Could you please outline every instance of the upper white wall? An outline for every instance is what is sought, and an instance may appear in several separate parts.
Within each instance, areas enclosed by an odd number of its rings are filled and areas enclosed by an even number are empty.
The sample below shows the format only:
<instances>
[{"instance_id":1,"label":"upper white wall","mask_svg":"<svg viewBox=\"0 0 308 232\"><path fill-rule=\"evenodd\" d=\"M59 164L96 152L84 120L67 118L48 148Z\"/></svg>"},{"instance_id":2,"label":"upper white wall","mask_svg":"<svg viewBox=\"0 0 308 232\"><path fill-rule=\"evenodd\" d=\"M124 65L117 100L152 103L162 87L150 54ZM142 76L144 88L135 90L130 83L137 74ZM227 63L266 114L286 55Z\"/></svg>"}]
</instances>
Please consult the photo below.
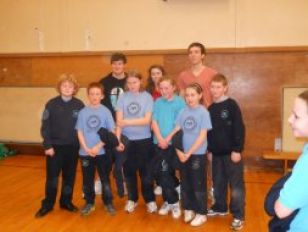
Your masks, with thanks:
<instances>
[{"instance_id":1,"label":"upper white wall","mask_svg":"<svg viewBox=\"0 0 308 232\"><path fill-rule=\"evenodd\" d=\"M197 0L171 0L165 1L157 0L25 0L0 0L0 53L40 52L91 51L132 50L185 49L191 41L201 41L208 47L246 47L269 46L295 46L308 45L308 21L306 17L308 10L308 0L302 0Z\"/></svg>"}]
</instances>

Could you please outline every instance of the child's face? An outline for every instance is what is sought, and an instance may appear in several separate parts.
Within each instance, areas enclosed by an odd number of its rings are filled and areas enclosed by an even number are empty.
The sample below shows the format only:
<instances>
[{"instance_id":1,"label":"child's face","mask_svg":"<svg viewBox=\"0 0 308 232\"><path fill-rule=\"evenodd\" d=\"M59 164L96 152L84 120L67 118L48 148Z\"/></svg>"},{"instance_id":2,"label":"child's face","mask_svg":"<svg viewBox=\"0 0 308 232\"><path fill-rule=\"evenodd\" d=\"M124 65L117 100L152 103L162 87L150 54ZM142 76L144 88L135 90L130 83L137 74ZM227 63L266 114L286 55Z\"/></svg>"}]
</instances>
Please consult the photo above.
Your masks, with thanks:
<instances>
[{"instance_id":1,"label":"child's face","mask_svg":"<svg viewBox=\"0 0 308 232\"><path fill-rule=\"evenodd\" d=\"M104 96L100 88L94 87L90 89L89 88L88 96L88 100L89 98L90 105L96 106L99 105Z\"/></svg>"},{"instance_id":2,"label":"child's face","mask_svg":"<svg viewBox=\"0 0 308 232\"><path fill-rule=\"evenodd\" d=\"M212 81L210 87L210 91L212 96L214 100L219 99L223 96L224 96L227 90L227 86L224 86L222 82L216 82Z\"/></svg>"},{"instance_id":3,"label":"child's face","mask_svg":"<svg viewBox=\"0 0 308 232\"><path fill-rule=\"evenodd\" d=\"M304 100L300 98L296 98L291 115L289 117L288 122L290 123L293 133L295 137L303 137L307 138L308 136L308 111L307 104Z\"/></svg>"},{"instance_id":4,"label":"child's face","mask_svg":"<svg viewBox=\"0 0 308 232\"><path fill-rule=\"evenodd\" d=\"M161 79L163 75L161 70L158 68L152 68L151 71L151 76L152 80L156 85L160 79Z\"/></svg>"},{"instance_id":5,"label":"child's face","mask_svg":"<svg viewBox=\"0 0 308 232\"><path fill-rule=\"evenodd\" d=\"M136 93L140 91L141 82L139 78L135 77L128 77L127 80L126 84L127 83L128 90L131 92Z\"/></svg>"},{"instance_id":6,"label":"child's face","mask_svg":"<svg viewBox=\"0 0 308 232\"><path fill-rule=\"evenodd\" d=\"M200 101L202 97L202 94L200 94L193 88L186 88L185 93L185 100L188 106L193 107L197 107L195 106L199 105Z\"/></svg>"},{"instance_id":7,"label":"child's face","mask_svg":"<svg viewBox=\"0 0 308 232\"><path fill-rule=\"evenodd\" d=\"M72 97L74 93L75 89L74 84L72 82L68 81L63 81L65 82L62 82L60 86L60 90L61 96L68 97Z\"/></svg>"},{"instance_id":8,"label":"child's face","mask_svg":"<svg viewBox=\"0 0 308 232\"><path fill-rule=\"evenodd\" d=\"M120 75L124 73L125 64L123 64L125 63L121 60L117 61L113 61L111 65L112 69L112 73L117 74L115 75Z\"/></svg>"},{"instance_id":9,"label":"child's face","mask_svg":"<svg viewBox=\"0 0 308 232\"><path fill-rule=\"evenodd\" d=\"M168 81L163 81L161 82L160 82L159 86L162 97L168 100L172 99L174 95L175 87Z\"/></svg>"},{"instance_id":10,"label":"child's face","mask_svg":"<svg viewBox=\"0 0 308 232\"><path fill-rule=\"evenodd\" d=\"M202 63L202 62L204 58L204 54L201 53L201 49L198 47L191 47L189 50L189 52L188 57L191 64L194 65Z\"/></svg>"}]
</instances>

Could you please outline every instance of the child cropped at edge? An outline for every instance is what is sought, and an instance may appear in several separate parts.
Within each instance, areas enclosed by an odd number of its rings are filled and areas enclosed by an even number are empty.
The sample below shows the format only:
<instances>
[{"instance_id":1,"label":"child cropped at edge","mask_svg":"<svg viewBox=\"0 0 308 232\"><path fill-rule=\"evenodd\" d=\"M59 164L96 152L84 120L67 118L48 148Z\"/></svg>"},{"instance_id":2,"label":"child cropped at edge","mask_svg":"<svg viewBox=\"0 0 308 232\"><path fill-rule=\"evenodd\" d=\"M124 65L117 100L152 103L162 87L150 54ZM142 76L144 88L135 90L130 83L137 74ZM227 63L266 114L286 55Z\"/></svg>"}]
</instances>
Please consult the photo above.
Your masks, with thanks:
<instances>
[{"instance_id":1,"label":"child cropped at edge","mask_svg":"<svg viewBox=\"0 0 308 232\"><path fill-rule=\"evenodd\" d=\"M104 148L104 144L100 139L98 132L100 128L105 128L112 132L115 130L115 124L110 111L100 103L102 98L104 97L102 85L99 83L91 83L87 88L87 92L89 101L89 105L80 111L77 122L76 127L79 141L81 146L79 151L80 155L82 169L83 183L83 191L85 195L86 204L81 210L81 215L86 216L96 209L94 205L95 199L94 183L95 173L96 169L102 184L102 199L105 205L105 209L109 214L114 215L115 211L112 201L112 193L110 185L109 175L111 170L111 161Z\"/></svg>"},{"instance_id":2,"label":"child cropped at edge","mask_svg":"<svg viewBox=\"0 0 308 232\"><path fill-rule=\"evenodd\" d=\"M208 137L209 146L208 150L212 153L213 157L212 163L213 169L213 182L215 203L208 212L208 216L223 216L228 214L227 194L228 190L228 186L230 186L230 211L233 215L233 219L231 223L231 229L236 230L242 229L245 216L245 190L243 172L243 166L242 153L244 145L245 134L245 130L241 112L237 103L226 95L228 84L226 77L221 74L217 74L212 78L210 89L213 99L213 103L209 108L213 129L209 132Z\"/></svg>"},{"instance_id":3,"label":"child cropped at edge","mask_svg":"<svg viewBox=\"0 0 308 232\"><path fill-rule=\"evenodd\" d=\"M162 187L162 195L164 202L158 212L161 215L167 215L170 210L172 213L172 217L176 219L181 216L181 212L179 202L179 195L176 189L179 183L179 182L175 175L175 165L176 154L171 142L172 137L171 134L175 126L175 121L179 113L185 106L184 100L175 93L176 85L173 79L165 77L160 80L158 84L162 96L155 101L154 106L152 122L152 128L154 133L155 155L159 157L159 161L158 180Z\"/></svg>"},{"instance_id":4,"label":"child cropped at edge","mask_svg":"<svg viewBox=\"0 0 308 232\"><path fill-rule=\"evenodd\" d=\"M41 132L43 139L43 145L45 150L46 160L46 173L45 198L42 202L42 206L35 215L37 218L45 216L47 214L53 209L56 199L58 184L58 177L62 171L62 187L60 201L60 208L73 212L77 212L78 208L72 204L72 198L78 160L78 153L79 145L76 132L74 128L76 123L79 111L84 107L84 104L78 99L74 97L78 90L78 83L73 75L62 74L57 85L58 96L48 101L45 108L42 120Z\"/></svg>"},{"instance_id":5,"label":"child cropped at edge","mask_svg":"<svg viewBox=\"0 0 308 232\"><path fill-rule=\"evenodd\" d=\"M297 209L299 209L299 211L291 222L290 227L288 231L293 232L302 232L307 231L308 225L308 187L307 183L308 173L307 169L308 165L308 145L307 141L308 135L308 89L297 96L294 103L291 114L288 120L292 129L293 134L296 138L300 138L304 139L305 143L302 153L296 162L293 168L291 176L288 178L280 192L278 200L276 200L274 208L276 215L280 218L284 218L290 215Z\"/></svg>"},{"instance_id":6,"label":"child cropped at edge","mask_svg":"<svg viewBox=\"0 0 308 232\"><path fill-rule=\"evenodd\" d=\"M182 129L182 134L181 141L183 150L180 150L173 139L173 144L176 148L176 152L181 163L180 171L181 185L181 194L182 206L184 209L184 222L188 223L189 221L191 226L200 226L207 221L206 213L207 215L207 186L205 172L206 174L206 156L205 154L207 150L207 131L212 129L209 113L207 110L202 104L202 87L197 83L192 83L185 88L184 97L185 95L186 106L179 114L176 121L176 126L172 134Z\"/></svg>"}]
</instances>

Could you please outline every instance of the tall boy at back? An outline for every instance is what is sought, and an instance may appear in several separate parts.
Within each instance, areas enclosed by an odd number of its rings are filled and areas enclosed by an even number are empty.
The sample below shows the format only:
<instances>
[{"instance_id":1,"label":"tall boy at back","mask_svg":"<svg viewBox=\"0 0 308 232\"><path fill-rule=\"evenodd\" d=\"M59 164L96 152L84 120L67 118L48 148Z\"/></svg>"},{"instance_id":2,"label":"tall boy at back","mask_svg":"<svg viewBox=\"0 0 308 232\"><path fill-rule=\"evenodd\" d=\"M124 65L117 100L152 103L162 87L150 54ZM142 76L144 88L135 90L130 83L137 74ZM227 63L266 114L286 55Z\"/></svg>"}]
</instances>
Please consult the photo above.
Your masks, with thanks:
<instances>
[{"instance_id":1,"label":"tall boy at back","mask_svg":"<svg viewBox=\"0 0 308 232\"><path fill-rule=\"evenodd\" d=\"M245 190L243 176L243 163L241 151L243 151L244 143L245 130L240 109L236 102L232 99L225 95L227 91L228 85L226 77L220 74L218 74L213 77L210 88L211 93L214 102L209 108L213 129L209 131L208 138L209 145L208 150L212 153L213 157L212 163L213 167L213 180L215 203L208 212L208 216L213 216L218 215L223 216L228 213L227 196L228 185L230 185L231 190L230 203L230 210L233 215L233 220L231 224L231 229L238 230L242 229L245 215L244 207L245 205Z\"/></svg>"},{"instance_id":2,"label":"tall boy at back","mask_svg":"<svg viewBox=\"0 0 308 232\"><path fill-rule=\"evenodd\" d=\"M127 62L127 59L125 55L121 53L114 53L111 57L110 62L112 71L105 77L100 80L100 82L103 86L104 90L104 97L101 102L105 106L111 111L114 121L116 120L115 115L115 108L119 97L124 91L126 80L125 66ZM123 164L126 159L126 156L117 152L109 149L106 151L110 157L112 157L113 162L115 163L113 171L113 175L116 181L117 191L119 196L123 197L125 192L123 172Z\"/></svg>"}]
</instances>

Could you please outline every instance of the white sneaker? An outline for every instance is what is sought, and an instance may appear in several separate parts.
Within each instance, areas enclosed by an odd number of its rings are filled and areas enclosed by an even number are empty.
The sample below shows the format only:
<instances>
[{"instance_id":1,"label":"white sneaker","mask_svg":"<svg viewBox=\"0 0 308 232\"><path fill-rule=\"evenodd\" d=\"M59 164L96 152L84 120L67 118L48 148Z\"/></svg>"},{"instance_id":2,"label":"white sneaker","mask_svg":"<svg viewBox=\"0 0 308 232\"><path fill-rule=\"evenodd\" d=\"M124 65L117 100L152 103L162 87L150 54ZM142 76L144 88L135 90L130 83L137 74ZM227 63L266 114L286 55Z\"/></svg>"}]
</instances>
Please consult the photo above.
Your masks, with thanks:
<instances>
[{"instance_id":1,"label":"white sneaker","mask_svg":"<svg viewBox=\"0 0 308 232\"><path fill-rule=\"evenodd\" d=\"M160 209L159 208L158 214L161 215L167 215L170 210L170 204L169 206L168 202L164 202Z\"/></svg>"},{"instance_id":2,"label":"white sneaker","mask_svg":"<svg viewBox=\"0 0 308 232\"><path fill-rule=\"evenodd\" d=\"M180 184L174 189L177 191L179 198L180 199L181 199L181 195L180 192L181 194L181 189Z\"/></svg>"},{"instance_id":3,"label":"white sneaker","mask_svg":"<svg viewBox=\"0 0 308 232\"><path fill-rule=\"evenodd\" d=\"M171 205L172 216L175 220L176 219L180 218L181 215L181 211L179 202L176 203Z\"/></svg>"},{"instance_id":4,"label":"white sneaker","mask_svg":"<svg viewBox=\"0 0 308 232\"><path fill-rule=\"evenodd\" d=\"M152 201L153 202L150 202L146 204L147 208L147 212L150 213L158 212L157 211L157 206L156 202Z\"/></svg>"},{"instance_id":5,"label":"white sneaker","mask_svg":"<svg viewBox=\"0 0 308 232\"><path fill-rule=\"evenodd\" d=\"M94 184L94 188L96 196L97 195L101 195L102 193L102 185L100 180L96 180Z\"/></svg>"},{"instance_id":6,"label":"white sneaker","mask_svg":"<svg viewBox=\"0 0 308 232\"><path fill-rule=\"evenodd\" d=\"M157 185L154 190L154 194L157 195L162 195L162 187L158 185Z\"/></svg>"},{"instance_id":7,"label":"white sneaker","mask_svg":"<svg viewBox=\"0 0 308 232\"><path fill-rule=\"evenodd\" d=\"M195 218L191 221L190 225L193 226L200 226L206 222L207 220L207 219L206 215L196 214Z\"/></svg>"},{"instance_id":8,"label":"white sneaker","mask_svg":"<svg viewBox=\"0 0 308 232\"><path fill-rule=\"evenodd\" d=\"M190 221L194 218L195 214L194 211L190 210L184 210L184 222L186 222L186 223Z\"/></svg>"},{"instance_id":9,"label":"white sneaker","mask_svg":"<svg viewBox=\"0 0 308 232\"><path fill-rule=\"evenodd\" d=\"M124 210L125 208L125 211L129 212L127 213L132 213L135 209L137 206L137 202L136 202L129 200L128 200L126 204Z\"/></svg>"}]
</instances>

